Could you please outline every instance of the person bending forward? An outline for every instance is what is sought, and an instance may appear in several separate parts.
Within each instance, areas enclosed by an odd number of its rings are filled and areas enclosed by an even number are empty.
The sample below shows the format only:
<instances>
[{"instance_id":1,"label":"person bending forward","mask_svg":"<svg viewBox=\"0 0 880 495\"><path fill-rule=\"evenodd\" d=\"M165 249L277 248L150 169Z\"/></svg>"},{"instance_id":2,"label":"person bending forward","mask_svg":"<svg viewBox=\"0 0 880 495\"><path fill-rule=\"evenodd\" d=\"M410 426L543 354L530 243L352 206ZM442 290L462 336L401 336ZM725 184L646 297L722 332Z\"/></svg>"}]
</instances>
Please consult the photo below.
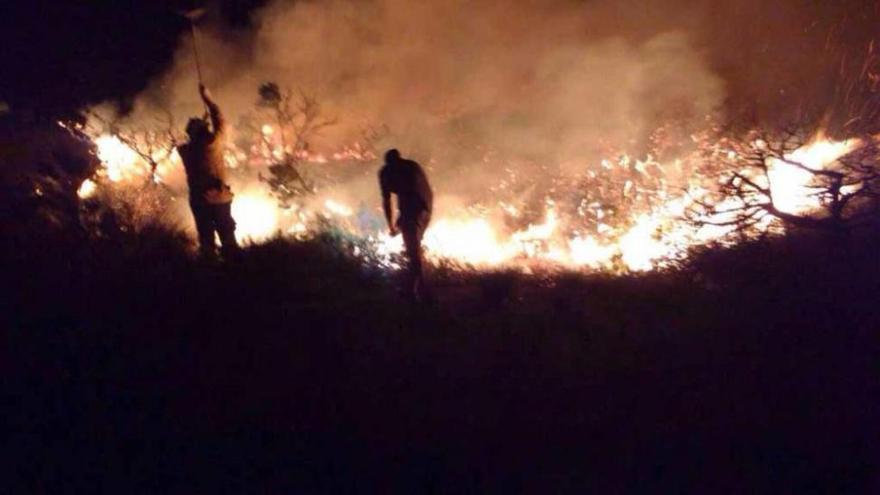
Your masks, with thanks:
<instances>
[{"instance_id":1,"label":"person bending forward","mask_svg":"<svg viewBox=\"0 0 880 495\"><path fill-rule=\"evenodd\" d=\"M406 295L416 300L422 300L427 297L423 269L423 254L421 244L424 233L430 221L432 210L433 194L423 169L417 162L402 158L398 150L392 149L385 153L385 165L380 169L379 177L384 213L391 235L402 234L408 261L407 277L405 285ZM398 218L394 222L391 202L391 194L397 195Z\"/></svg>"}]
</instances>

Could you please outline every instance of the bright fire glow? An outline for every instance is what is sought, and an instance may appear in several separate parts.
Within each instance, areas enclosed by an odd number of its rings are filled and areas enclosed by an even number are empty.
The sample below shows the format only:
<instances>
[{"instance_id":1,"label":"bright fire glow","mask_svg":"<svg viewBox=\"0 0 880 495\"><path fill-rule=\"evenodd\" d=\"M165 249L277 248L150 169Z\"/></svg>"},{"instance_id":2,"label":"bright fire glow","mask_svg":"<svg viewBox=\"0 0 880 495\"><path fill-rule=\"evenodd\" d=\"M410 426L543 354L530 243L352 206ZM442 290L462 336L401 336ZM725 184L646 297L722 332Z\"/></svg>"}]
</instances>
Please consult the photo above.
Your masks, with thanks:
<instances>
[{"instance_id":1,"label":"bright fire glow","mask_svg":"<svg viewBox=\"0 0 880 495\"><path fill-rule=\"evenodd\" d=\"M118 182L146 175L147 171L139 155L116 136L106 135L102 135L95 139L98 157L104 165L104 171L108 179L113 182Z\"/></svg>"},{"instance_id":2,"label":"bright fire glow","mask_svg":"<svg viewBox=\"0 0 880 495\"><path fill-rule=\"evenodd\" d=\"M86 179L80 186L77 191L78 197L82 199L87 199L93 196L97 191L97 185L94 181L90 179Z\"/></svg>"},{"instance_id":3,"label":"bright fire glow","mask_svg":"<svg viewBox=\"0 0 880 495\"><path fill-rule=\"evenodd\" d=\"M354 211L349 207L344 204L334 200L329 199L324 202L324 206L327 211L335 215L345 217L349 217L353 215Z\"/></svg>"},{"instance_id":4,"label":"bright fire glow","mask_svg":"<svg viewBox=\"0 0 880 495\"><path fill-rule=\"evenodd\" d=\"M768 173L772 188L774 203L780 210L789 213L801 213L816 207L818 203L815 198L810 196L813 191L809 187L813 176L810 172L785 161L773 159L770 164ZM841 157L855 149L859 144L859 140L855 139L843 141L831 141L823 139L820 135L810 143L785 156L786 160L814 170L820 170L828 167Z\"/></svg>"},{"instance_id":5,"label":"bright fire glow","mask_svg":"<svg viewBox=\"0 0 880 495\"><path fill-rule=\"evenodd\" d=\"M457 219L440 218L432 223L425 234L424 243L429 254L436 254L466 263L478 265L496 265L510 258L510 247L500 243L491 224L485 218Z\"/></svg>"},{"instance_id":6,"label":"bright fire glow","mask_svg":"<svg viewBox=\"0 0 880 495\"><path fill-rule=\"evenodd\" d=\"M278 232L279 226L278 208L275 199L261 191L248 191L236 194L232 205L232 215L236 223L236 237L240 242L247 240L256 242L265 240Z\"/></svg>"},{"instance_id":7,"label":"bright fire glow","mask_svg":"<svg viewBox=\"0 0 880 495\"><path fill-rule=\"evenodd\" d=\"M706 226L699 229L681 218L692 197L682 192L672 193L664 189L652 192L650 205L623 214L604 207L601 202L585 202L576 208L577 214L565 214L559 198L547 198L542 220L517 229L505 224L504 218L520 221L523 211L508 202L483 203L481 210L434 211L435 217L425 233L424 244L429 259L446 259L476 267L544 263L578 269L646 271L661 267L669 260L681 255L690 246L719 239L729 232L729 228ZM351 235L371 241L379 258L389 267L397 267L391 256L404 250L401 236L391 237L381 230L385 227L379 209L357 209L337 199L307 200L283 211L267 188L255 186L252 178L238 184L242 176L233 176L232 188L236 195L232 205L239 240L262 241L278 233L299 237L315 231L321 217L334 216ZM859 140L831 141L820 136L780 160L769 160L769 174L775 205L785 212L802 213L820 206L810 187L811 174L785 161L795 162L812 169L826 168L859 145ZM104 168L98 174L112 182L85 180L78 192L81 198L92 197L99 188L122 182L149 177L149 167L134 151L115 136L101 135L94 139ZM604 171L626 170L630 173L646 175L649 162L633 161L625 157L618 163L608 160L600 161ZM630 175L617 183L615 194L626 198L641 193ZM176 154L172 153L160 161L159 182L168 170L181 165ZM248 160L246 152L236 149L228 152L230 168L238 168ZM303 157L313 163L328 164L326 156L316 154ZM266 136L276 133L273 126L265 125L259 131ZM706 191L698 187L691 187L688 192ZM769 217L758 228L768 228ZM267 154L263 153L258 163L265 163ZM588 215L593 219L593 224L584 224ZM268 150L269 156L280 150Z\"/></svg>"}]
</instances>

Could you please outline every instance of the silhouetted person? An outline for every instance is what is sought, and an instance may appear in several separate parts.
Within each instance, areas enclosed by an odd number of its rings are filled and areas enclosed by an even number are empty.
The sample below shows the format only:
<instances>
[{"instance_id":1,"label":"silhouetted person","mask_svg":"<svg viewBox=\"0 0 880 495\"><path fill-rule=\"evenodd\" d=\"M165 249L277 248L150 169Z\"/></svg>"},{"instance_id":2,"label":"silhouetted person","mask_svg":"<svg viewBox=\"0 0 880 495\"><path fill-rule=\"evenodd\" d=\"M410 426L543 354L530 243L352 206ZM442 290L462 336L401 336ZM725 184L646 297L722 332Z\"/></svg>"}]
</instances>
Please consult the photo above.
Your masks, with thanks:
<instances>
[{"instance_id":1,"label":"silhouetted person","mask_svg":"<svg viewBox=\"0 0 880 495\"><path fill-rule=\"evenodd\" d=\"M424 299L427 295L424 280L423 269L422 238L431 218L433 198L433 194L423 169L417 162L402 158L398 150L392 149L385 153L385 164L380 171L379 177L385 217L392 236L402 233L408 261L407 279L405 287L408 296L418 300ZM398 218L394 222L391 202L391 194L397 195Z\"/></svg>"},{"instance_id":2,"label":"silhouetted person","mask_svg":"<svg viewBox=\"0 0 880 495\"><path fill-rule=\"evenodd\" d=\"M212 131L204 119L194 118L189 121L186 130L190 141L178 148L186 172L189 189L190 203L196 225L200 250L205 257L216 257L215 233L220 236L221 250L226 259L238 252L238 246L235 236L235 223L231 215L232 192L226 181L226 174L223 156L223 139L225 131L225 122L218 106L211 98L204 85L199 85L199 92L208 109L213 129Z\"/></svg>"}]
</instances>

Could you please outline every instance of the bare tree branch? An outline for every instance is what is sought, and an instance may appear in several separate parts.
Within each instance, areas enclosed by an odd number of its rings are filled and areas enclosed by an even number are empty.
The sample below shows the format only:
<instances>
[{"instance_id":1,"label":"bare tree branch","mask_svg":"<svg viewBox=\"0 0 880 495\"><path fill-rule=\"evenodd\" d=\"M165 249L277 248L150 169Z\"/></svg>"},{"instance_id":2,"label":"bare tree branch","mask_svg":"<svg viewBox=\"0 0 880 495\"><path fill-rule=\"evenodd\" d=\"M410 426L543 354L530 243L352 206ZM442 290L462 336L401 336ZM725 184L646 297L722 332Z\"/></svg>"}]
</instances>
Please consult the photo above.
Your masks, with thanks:
<instances>
[{"instance_id":1,"label":"bare tree branch","mask_svg":"<svg viewBox=\"0 0 880 495\"><path fill-rule=\"evenodd\" d=\"M833 231L844 231L852 225L878 213L880 202L876 199L880 190L880 146L873 137L864 138L855 150L820 168L815 168L793 158L794 152L808 144L807 136L793 127L787 127L776 133L754 132L743 139L723 139L722 145L706 154L703 170L706 176L718 178L711 192L704 197L695 199L687 217L694 224L733 227L737 233L750 229L765 221L768 215L784 224L803 228ZM813 191L805 196L817 198L816 208L807 211L789 212L780 208L775 197L776 187L771 180L772 169L781 165L793 167L810 175L810 180L802 187Z\"/></svg>"}]
</instances>

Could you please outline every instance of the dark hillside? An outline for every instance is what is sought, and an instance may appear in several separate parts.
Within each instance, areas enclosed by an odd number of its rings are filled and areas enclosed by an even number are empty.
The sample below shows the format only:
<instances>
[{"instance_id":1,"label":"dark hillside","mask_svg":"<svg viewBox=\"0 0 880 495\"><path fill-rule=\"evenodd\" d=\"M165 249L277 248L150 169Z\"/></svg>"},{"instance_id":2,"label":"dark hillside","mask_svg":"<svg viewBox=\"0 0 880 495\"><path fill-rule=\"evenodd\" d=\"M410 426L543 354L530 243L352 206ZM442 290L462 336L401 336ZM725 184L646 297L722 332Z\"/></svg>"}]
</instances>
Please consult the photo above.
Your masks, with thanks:
<instances>
[{"instance_id":1,"label":"dark hillside","mask_svg":"<svg viewBox=\"0 0 880 495\"><path fill-rule=\"evenodd\" d=\"M341 251L332 235L305 242L275 241L249 248L239 264L214 265L192 259L185 239L162 228L5 252L4 389L13 435L7 444L14 491L176 492L476 491L637 492L866 492L876 488L878 305L877 239L857 238L847 248L829 248L827 240L807 238L763 242L698 254L690 265L676 272L616 278L562 273L526 276L514 273L437 272L437 306L413 307L400 303L386 274L367 271Z\"/></svg>"}]
</instances>

